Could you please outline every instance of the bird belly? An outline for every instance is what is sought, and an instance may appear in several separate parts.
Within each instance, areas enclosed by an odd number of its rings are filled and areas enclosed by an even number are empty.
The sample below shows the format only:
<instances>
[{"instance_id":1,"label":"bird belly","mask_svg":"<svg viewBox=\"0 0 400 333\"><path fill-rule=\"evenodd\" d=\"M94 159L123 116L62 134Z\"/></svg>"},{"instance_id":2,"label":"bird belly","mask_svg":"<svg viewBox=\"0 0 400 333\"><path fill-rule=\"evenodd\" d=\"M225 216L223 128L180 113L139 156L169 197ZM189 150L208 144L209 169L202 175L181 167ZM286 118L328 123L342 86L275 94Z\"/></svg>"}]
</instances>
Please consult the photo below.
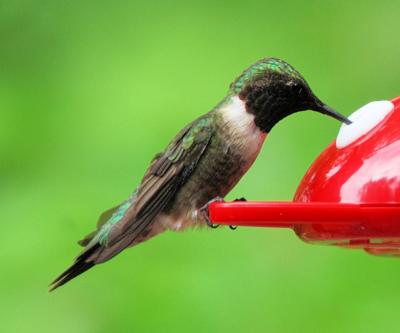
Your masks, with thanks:
<instances>
[{"instance_id":1,"label":"bird belly","mask_svg":"<svg viewBox=\"0 0 400 333\"><path fill-rule=\"evenodd\" d=\"M160 215L157 219L157 224L159 223L164 227L162 228L168 229L174 231L182 231L190 227L199 226L203 225L203 223L198 223L199 219L197 218L198 214L198 210L187 211L187 214L169 214L165 213Z\"/></svg>"}]
</instances>

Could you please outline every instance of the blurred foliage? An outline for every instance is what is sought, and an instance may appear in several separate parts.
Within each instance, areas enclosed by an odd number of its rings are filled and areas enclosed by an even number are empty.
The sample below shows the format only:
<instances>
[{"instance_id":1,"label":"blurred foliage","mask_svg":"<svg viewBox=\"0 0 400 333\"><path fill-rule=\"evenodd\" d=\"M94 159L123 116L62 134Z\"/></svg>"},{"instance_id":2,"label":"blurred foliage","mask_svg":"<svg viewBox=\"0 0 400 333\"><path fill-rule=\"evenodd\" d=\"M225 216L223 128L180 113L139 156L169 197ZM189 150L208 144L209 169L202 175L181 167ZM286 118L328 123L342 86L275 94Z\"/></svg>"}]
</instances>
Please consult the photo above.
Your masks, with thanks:
<instances>
[{"instance_id":1,"label":"blurred foliage","mask_svg":"<svg viewBox=\"0 0 400 333\"><path fill-rule=\"evenodd\" d=\"M248 65L265 56L280 56L299 69L319 96L338 111L348 114L368 101L391 98L400 94L399 1L200 1L57 1L7 0L0 3L0 208L2 220L0 306L2 332L245 332L396 332L400 323L398 317L400 261L372 257L361 252L305 245L287 230L238 229L235 233L227 229L190 231L183 234L168 232L145 244L125 252L107 264L99 266L51 295L47 293L47 284L70 264L79 249L75 242L92 229L100 212L122 201L135 187L153 155L165 146L171 137L191 119L209 110L224 96L230 82ZM300 179L312 161L336 135L339 124L321 115L305 112L286 119L272 131L256 164L229 196L269 200L290 200Z\"/></svg>"}]
</instances>

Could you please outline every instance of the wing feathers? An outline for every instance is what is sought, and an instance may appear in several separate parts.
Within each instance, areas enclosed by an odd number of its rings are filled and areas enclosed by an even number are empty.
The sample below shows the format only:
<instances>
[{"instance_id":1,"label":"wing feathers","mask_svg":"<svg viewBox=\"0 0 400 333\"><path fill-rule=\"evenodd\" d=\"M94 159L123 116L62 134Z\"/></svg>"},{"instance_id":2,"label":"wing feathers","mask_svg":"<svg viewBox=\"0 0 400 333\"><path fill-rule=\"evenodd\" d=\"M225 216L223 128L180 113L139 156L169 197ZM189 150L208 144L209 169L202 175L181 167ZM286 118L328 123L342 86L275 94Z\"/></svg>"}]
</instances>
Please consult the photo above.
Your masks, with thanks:
<instances>
[{"instance_id":1,"label":"wing feathers","mask_svg":"<svg viewBox=\"0 0 400 333\"><path fill-rule=\"evenodd\" d=\"M112 229L110 233L107 245L112 246L118 243L125 237L129 238L131 242L150 226L156 215L162 211L169 203L173 198L177 190L186 180L194 170L209 144L213 134L212 118L210 114L205 117L199 119L183 130L177 136L162 155L158 155L152 163L139 188L133 209L128 211L122 219Z\"/></svg>"},{"instance_id":2,"label":"wing feathers","mask_svg":"<svg viewBox=\"0 0 400 333\"><path fill-rule=\"evenodd\" d=\"M122 218L110 226L100 248L91 253L86 257L85 262L98 263L104 262L117 254L125 248L134 244L137 239L143 239L157 216L173 199L177 191L192 173L209 145L214 132L212 115L209 114L200 118L182 130L175 138L163 154L156 155L142 181L136 193L135 199L130 207L126 209ZM74 267L78 270L87 266L79 262L83 261L78 258Z\"/></svg>"}]
</instances>

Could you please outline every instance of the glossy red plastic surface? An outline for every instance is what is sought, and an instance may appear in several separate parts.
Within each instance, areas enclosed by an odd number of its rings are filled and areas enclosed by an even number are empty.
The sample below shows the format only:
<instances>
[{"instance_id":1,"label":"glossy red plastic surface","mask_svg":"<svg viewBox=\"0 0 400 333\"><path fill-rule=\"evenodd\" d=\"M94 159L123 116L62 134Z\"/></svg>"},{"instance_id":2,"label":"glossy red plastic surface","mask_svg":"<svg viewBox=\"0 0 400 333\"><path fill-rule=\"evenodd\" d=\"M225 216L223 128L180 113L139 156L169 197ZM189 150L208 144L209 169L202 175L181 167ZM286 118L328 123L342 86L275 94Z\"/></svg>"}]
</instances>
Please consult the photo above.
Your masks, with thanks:
<instances>
[{"instance_id":1,"label":"glossy red plastic surface","mask_svg":"<svg viewBox=\"0 0 400 333\"><path fill-rule=\"evenodd\" d=\"M395 107L378 125L356 141L341 149L337 148L334 142L319 156L307 172L297 190L293 202L249 202L217 203L210 205L210 218L215 223L248 226L275 227L288 227L294 229L297 235L306 242L330 244L353 248L363 248L370 254L390 256L400 256L400 96L392 101Z\"/></svg>"},{"instance_id":2,"label":"glossy red plastic surface","mask_svg":"<svg viewBox=\"0 0 400 333\"><path fill-rule=\"evenodd\" d=\"M359 202L400 202L400 96L392 101L395 106L394 110L387 115L385 119L369 132L350 145L341 149L336 148L335 141L317 158L304 177L295 195L294 201L305 202Z\"/></svg>"}]
</instances>

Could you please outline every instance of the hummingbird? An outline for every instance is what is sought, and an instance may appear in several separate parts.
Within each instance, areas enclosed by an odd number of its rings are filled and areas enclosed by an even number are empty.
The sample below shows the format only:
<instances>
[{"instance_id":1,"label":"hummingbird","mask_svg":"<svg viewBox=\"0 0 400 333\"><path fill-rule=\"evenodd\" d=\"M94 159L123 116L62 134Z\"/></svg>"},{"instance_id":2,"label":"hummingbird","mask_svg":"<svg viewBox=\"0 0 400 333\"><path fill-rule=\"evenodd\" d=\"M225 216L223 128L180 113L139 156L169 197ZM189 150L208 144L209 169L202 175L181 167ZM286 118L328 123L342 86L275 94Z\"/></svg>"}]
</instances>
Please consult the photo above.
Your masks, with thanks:
<instances>
[{"instance_id":1,"label":"hummingbird","mask_svg":"<svg viewBox=\"0 0 400 333\"><path fill-rule=\"evenodd\" d=\"M210 203L219 198L224 198L253 164L267 136L276 123L288 116L299 111L311 110L327 115L347 124L351 123L348 119L325 104L314 94L308 84L299 72L286 62L277 58L264 58L246 69L231 83L227 95L209 112L199 117L181 130L161 153L155 155L137 188L127 200L103 213L98 220L97 229L79 242L84 248L72 265L52 282L50 291L57 288L96 265L111 259L125 249L145 241L167 230L180 231L190 227L212 225L202 210Z\"/></svg>"}]
</instances>

